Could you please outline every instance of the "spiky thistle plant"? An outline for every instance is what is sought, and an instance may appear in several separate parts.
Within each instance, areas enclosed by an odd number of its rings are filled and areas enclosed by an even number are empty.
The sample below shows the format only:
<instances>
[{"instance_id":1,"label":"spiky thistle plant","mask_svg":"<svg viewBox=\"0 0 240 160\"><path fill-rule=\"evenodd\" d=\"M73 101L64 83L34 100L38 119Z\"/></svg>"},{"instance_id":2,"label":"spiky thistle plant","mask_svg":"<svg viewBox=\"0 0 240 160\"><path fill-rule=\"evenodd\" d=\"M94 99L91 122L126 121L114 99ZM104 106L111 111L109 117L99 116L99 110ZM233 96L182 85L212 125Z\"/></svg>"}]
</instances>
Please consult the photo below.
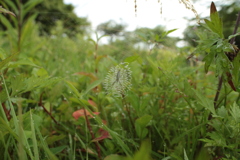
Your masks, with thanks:
<instances>
[{"instance_id":1,"label":"spiky thistle plant","mask_svg":"<svg viewBox=\"0 0 240 160\"><path fill-rule=\"evenodd\" d=\"M129 67L127 62L123 62L116 66L111 68L106 77L104 83L104 87L106 91L106 94L109 94L116 97L120 97L124 98L127 94L128 90L130 90L131 86L131 71Z\"/></svg>"}]
</instances>

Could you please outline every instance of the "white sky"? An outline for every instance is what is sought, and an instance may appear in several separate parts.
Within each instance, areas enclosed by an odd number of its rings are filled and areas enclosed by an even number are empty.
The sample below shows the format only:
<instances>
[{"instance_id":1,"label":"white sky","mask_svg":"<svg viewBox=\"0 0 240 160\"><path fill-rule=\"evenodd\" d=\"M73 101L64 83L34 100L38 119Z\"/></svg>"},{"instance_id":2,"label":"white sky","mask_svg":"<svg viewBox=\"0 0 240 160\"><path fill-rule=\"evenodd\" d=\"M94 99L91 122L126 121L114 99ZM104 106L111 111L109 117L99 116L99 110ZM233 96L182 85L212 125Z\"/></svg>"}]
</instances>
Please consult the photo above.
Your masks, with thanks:
<instances>
[{"instance_id":1,"label":"white sky","mask_svg":"<svg viewBox=\"0 0 240 160\"><path fill-rule=\"evenodd\" d=\"M65 3L74 5L76 14L80 17L87 17L92 25L92 30L95 30L97 26L101 23L106 22L111 19L115 20L117 22L127 24L126 30L132 31L138 27L144 27L153 28L159 25L167 26L166 27L167 30L178 28L178 30L170 34L170 36L182 37L182 33L186 27L188 21L184 18L194 18L195 16L193 12L185 8L184 4L180 4L178 0L160 0L159 4L157 0L137 0L137 16L135 16L134 5L134 0L64 0ZM199 17L208 16L210 12L208 6L214 1L216 5L219 0L200 0L198 3L194 4L195 8L200 15ZM160 2L162 5L162 14L160 14ZM194 22L197 24L197 21Z\"/></svg>"}]
</instances>

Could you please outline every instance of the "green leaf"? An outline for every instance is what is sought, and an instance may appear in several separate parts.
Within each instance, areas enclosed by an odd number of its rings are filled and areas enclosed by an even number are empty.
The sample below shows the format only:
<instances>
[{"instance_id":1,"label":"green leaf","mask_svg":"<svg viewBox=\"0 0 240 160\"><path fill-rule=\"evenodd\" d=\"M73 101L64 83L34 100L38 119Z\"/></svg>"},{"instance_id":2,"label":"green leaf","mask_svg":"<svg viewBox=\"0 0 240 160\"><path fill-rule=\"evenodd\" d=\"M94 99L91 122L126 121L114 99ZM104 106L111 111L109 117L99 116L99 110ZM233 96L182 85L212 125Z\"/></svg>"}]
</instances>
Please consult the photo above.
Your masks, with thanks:
<instances>
[{"instance_id":1,"label":"green leaf","mask_svg":"<svg viewBox=\"0 0 240 160\"><path fill-rule=\"evenodd\" d=\"M197 91L193 89L193 90L195 93L198 99L198 102L204 107L209 110L212 114L216 115L215 109L214 106L213 101L212 101L206 97L198 91Z\"/></svg>"},{"instance_id":2,"label":"green leaf","mask_svg":"<svg viewBox=\"0 0 240 160\"><path fill-rule=\"evenodd\" d=\"M203 146L200 150L199 148L198 154L196 156L195 160L211 160L212 158L212 157L209 152L207 147L205 147ZM210 139L208 142L212 142ZM202 141L204 141L205 142L203 138Z\"/></svg>"},{"instance_id":3,"label":"green leaf","mask_svg":"<svg viewBox=\"0 0 240 160\"><path fill-rule=\"evenodd\" d=\"M10 1L6 0L8 1L4 1L7 5L8 6L13 9L13 11L17 13L18 9L18 7L19 6L15 5L14 1Z\"/></svg>"},{"instance_id":4,"label":"green leaf","mask_svg":"<svg viewBox=\"0 0 240 160\"><path fill-rule=\"evenodd\" d=\"M211 31L216 33L218 34L220 38L224 38L223 31L223 26L221 18L219 16L217 11L213 11L215 12L211 12L210 16L210 20L212 21L210 21L206 19L204 19L205 22Z\"/></svg>"},{"instance_id":5,"label":"green leaf","mask_svg":"<svg viewBox=\"0 0 240 160\"><path fill-rule=\"evenodd\" d=\"M214 145L217 146L223 147L228 146L226 144L226 140L223 135L218 132L214 132L206 134L211 137L210 138L214 141Z\"/></svg>"},{"instance_id":6,"label":"green leaf","mask_svg":"<svg viewBox=\"0 0 240 160\"><path fill-rule=\"evenodd\" d=\"M18 53L17 52L13 54L2 61L0 63L0 70L14 58Z\"/></svg>"},{"instance_id":7,"label":"green leaf","mask_svg":"<svg viewBox=\"0 0 240 160\"><path fill-rule=\"evenodd\" d=\"M55 156L56 155L52 153L50 149L49 149L47 144L45 143L44 138L43 138L41 133L38 128L37 126L36 130L39 138L44 151L45 152L48 159L54 160L58 160L59 159Z\"/></svg>"},{"instance_id":8,"label":"green leaf","mask_svg":"<svg viewBox=\"0 0 240 160\"><path fill-rule=\"evenodd\" d=\"M193 132L197 131L202 127L207 124L205 123L201 123L203 124L200 124L196 126L191 129L190 129L187 131L176 137L171 141L171 145L178 143L180 142L178 141L182 141L180 140L184 139L184 136L189 135L190 135L191 132Z\"/></svg>"},{"instance_id":9,"label":"green leaf","mask_svg":"<svg viewBox=\"0 0 240 160\"><path fill-rule=\"evenodd\" d=\"M142 127L137 123L135 123L135 129L137 134L140 139L144 139L148 133L148 129Z\"/></svg>"},{"instance_id":10,"label":"green leaf","mask_svg":"<svg viewBox=\"0 0 240 160\"><path fill-rule=\"evenodd\" d=\"M139 151L137 151L134 155L134 156L133 160L149 160L153 159L151 157L151 150L152 152L151 147L151 145L150 140L144 140L142 143L140 148Z\"/></svg>"},{"instance_id":11,"label":"green leaf","mask_svg":"<svg viewBox=\"0 0 240 160\"><path fill-rule=\"evenodd\" d=\"M29 0L31 1L26 1L28 2L24 4L23 9L24 7L23 11L23 15L21 16L25 17L26 14L37 5L43 1L44 0Z\"/></svg>"},{"instance_id":12,"label":"green leaf","mask_svg":"<svg viewBox=\"0 0 240 160\"><path fill-rule=\"evenodd\" d=\"M3 8L2 7L1 5L0 8L0 13L4 13L12 15L16 17L16 15L14 13L7 10Z\"/></svg>"},{"instance_id":13,"label":"green leaf","mask_svg":"<svg viewBox=\"0 0 240 160\"><path fill-rule=\"evenodd\" d=\"M48 145L53 145L53 143L62 139L66 137L64 134L59 134L61 135L54 135L47 137L46 141Z\"/></svg>"},{"instance_id":14,"label":"green leaf","mask_svg":"<svg viewBox=\"0 0 240 160\"><path fill-rule=\"evenodd\" d=\"M204 57L203 61L205 61L205 66L204 64L205 72L206 73L207 73L209 68L212 63L214 59L215 55L212 51L211 53L208 53L207 56Z\"/></svg>"},{"instance_id":15,"label":"green leaf","mask_svg":"<svg viewBox=\"0 0 240 160\"><path fill-rule=\"evenodd\" d=\"M61 79L62 78L53 77L55 78L43 77L35 77L33 76L28 78L24 75L19 75L11 78L11 83L10 87L12 90L11 96L14 96L18 94L30 91L37 88L48 87L46 86L52 85L60 81Z\"/></svg>"},{"instance_id":16,"label":"green leaf","mask_svg":"<svg viewBox=\"0 0 240 160\"><path fill-rule=\"evenodd\" d=\"M103 80L101 79L99 80L97 80L90 84L84 93L84 96L86 94L91 90L97 86L102 83Z\"/></svg>"},{"instance_id":17,"label":"green leaf","mask_svg":"<svg viewBox=\"0 0 240 160\"><path fill-rule=\"evenodd\" d=\"M61 152L65 149L69 147L67 145L63 145L63 146L56 147L54 148L50 148L50 150L53 154L57 154Z\"/></svg>"},{"instance_id":18,"label":"green leaf","mask_svg":"<svg viewBox=\"0 0 240 160\"><path fill-rule=\"evenodd\" d=\"M37 14L32 14L27 20L24 24L22 29L21 36L20 44L21 46L25 43L23 42L28 42L30 40L30 36L33 34L35 27L34 29L35 24L35 20L37 16Z\"/></svg>"},{"instance_id":19,"label":"green leaf","mask_svg":"<svg viewBox=\"0 0 240 160\"><path fill-rule=\"evenodd\" d=\"M228 112L224 106L220 106L222 107L218 108L217 113L220 117L225 118L229 117L228 116Z\"/></svg>"},{"instance_id":20,"label":"green leaf","mask_svg":"<svg viewBox=\"0 0 240 160\"><path fill-rule=\"evenodd\" d=\"M8 29L13 29L13 27L9 20L4 16L0 14L0 19L2 24Z\"/></svg>"},{"instance_id":21,"label":"green leaf","mask_svg":"<svg viewBox=\"0 0 240 160\"><path fill-rule=\"evenodd\" d=\"M126 157L120 156L121 155L112 154L104 158L104 160L126 160Z\"/></svg>"},{"instance_id":22,"label":"green leaf","mask_svg":"<svg viewBox=\"0 0 240 160\"><path fill-rule=\"evenodd\" d=\"M149 124L153 117L154 116L147 115L145 115L141 117L136 120L135 123L136 123L142 127L143 128L144 128Z\"/></svg>"},{"instance_id":23,"label":"green leaf","mask_svg":"<svg viewBox=\"0 0 240 160\"><path fill-rule=\"evenodd\" d=\"M184 148L184 160L189 160L185 150Z\"/></svg>"},{"instance_id":24,"label":"green leaf","mask_svg":"<svg viewBox=\"0 0 240 160\"><path fill-rule=\"evenodd\" d=\"M233 35L230 35L228 38L228 40L230 40L235 37L239 35L240 35L240 32L237 33Z\"/></svg>"},{"instance_id":25,"label":"green leaf","mask_svg":"<svg viewBox=\"0 0 240 160\"><path fill-rule=\"evenodd\" d=\"M30 120L31 126L32 138L33 144L34 154L34 158L35 160L39 160L38 144L37 141L35 131L34 119L33 118L32 112L30 109L30 115L31 119L30 117L31 121Z\"/></svg>"},{"instance_id":26,"label":"green leaf","mask_svg":"<svg viewBox=\"0 0 240 160\"><path fill-rule=\"evenodd\" d=\"M0 103L2 103L6 101L8 97L7 94L6 90L4 88L2 91L1 89L0 96Z\"/></svg>"},{"instance_id":27,"label":"green leaf","mask_svg":"<svg viewBox=\"0 0 240 160\"><path fill-rule=\"evenodd\" d=\"M37 77L48 77L49 76L47 71L43 68L33 68L32 74Z\"/></svg>"},{"instance_id":28,"label":"green leaf","mask_svg":"<svg viewBox=\"0 0 240 160\"><path fill-rule=\"evenodd\" d=\"M1 47L0 50L0 61L6 58L6 53Z\"/></svg>"},{"instance_id":29,"label":"green leaf","mask_svg":"<svg viewBox=\"0 0 240 160\"><path fill-rule=\"evenodd\" d=\"M174 29L166 31L161 34L161 38L163 38L169 34L177 30L178 29Z\"/></svg>"},{"instance_id":30,"label":"green leaf","mask_svg":"<svg viewBox=\"0 0 240 160\"><path fill-rule=\"evenodd\" d=\"M8 67L11 68L15 68L20 66L21 65L27 65L37 67L41 67L35 64L35 63L28 59L22 59L20 60L19 60L15 62L10 62Z\"/></svg>"},{"instance_id":31,"label":"green leaf","mask_svg":"<svg viewBox=\"0 0 240 160\"><path fill-rule=\"evenodd\" d=\"M240 109L238 105L236 103L236 102L231 106L230 113L235 121L236 123L240 123Z\"/></svg>"},{"instance_id":32,"label":"green leaf","mask_svg":"<svg viewBox=\"0 0 240 160\"><path fill-rule=\"evenodd\" d=\"M96 43L97 45L96 41L91 38L87 39L87 40L93 43L95 47Z\"/></svg>"},{"instance_id":33,"label":"green leaf","mask_svg":"<svg viewBox=\"0 0 240 160\"><path fill-rule=\"evenodd\" d=\"M74 85L70 82L65 80L66 83L74 93L78 98L82 97L82 96Z\"/></svg>"},{"instance_id":34,"label":"green leaf","mask_svg":"<svg viewBox=\"0 0 240 160\"><path fill-rule=\"evenodd\" d=\"M124 62L130 63L133 62L139 58L139 56L131 56L126 58L125 58Z\"/></svg>"},{"instance_id":35,"label":"green leaf","mask_svg":"<svg viewBox=\"0 0 240 160\"><path fill-rule=\"evenodd\" d=\"M106 55L100 55L99 57L98 55L95 62L97 66L99 62L99 61L104 58L108 56Z\"/></svg>"}]
</instances>

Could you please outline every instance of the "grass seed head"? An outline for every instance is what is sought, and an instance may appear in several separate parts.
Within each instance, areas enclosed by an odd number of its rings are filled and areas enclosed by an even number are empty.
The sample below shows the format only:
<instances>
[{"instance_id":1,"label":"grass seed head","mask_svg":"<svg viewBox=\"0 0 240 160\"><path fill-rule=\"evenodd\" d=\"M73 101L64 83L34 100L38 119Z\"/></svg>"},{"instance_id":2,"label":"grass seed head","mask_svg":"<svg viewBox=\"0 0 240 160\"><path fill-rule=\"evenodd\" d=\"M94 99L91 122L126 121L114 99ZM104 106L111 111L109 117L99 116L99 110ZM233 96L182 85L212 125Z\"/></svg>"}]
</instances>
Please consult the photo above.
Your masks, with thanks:
<instances>
[{"instance_id":1,"label":"grass seed head","mask_svg":"<svg viewBox=\"0 0 240 160\"><path fill-rule=\"evenodd\" d=\"M122 97L122 98L127 95L128 90L132 89L131 88L131 71L128 66L128 63L124 62L125 63L121 63L115 67L112 67L108 73L105 79L104 83L104 87L106 91L106 94L108 94L112 95L116 97Z\"/></svg>"}]
</instances>

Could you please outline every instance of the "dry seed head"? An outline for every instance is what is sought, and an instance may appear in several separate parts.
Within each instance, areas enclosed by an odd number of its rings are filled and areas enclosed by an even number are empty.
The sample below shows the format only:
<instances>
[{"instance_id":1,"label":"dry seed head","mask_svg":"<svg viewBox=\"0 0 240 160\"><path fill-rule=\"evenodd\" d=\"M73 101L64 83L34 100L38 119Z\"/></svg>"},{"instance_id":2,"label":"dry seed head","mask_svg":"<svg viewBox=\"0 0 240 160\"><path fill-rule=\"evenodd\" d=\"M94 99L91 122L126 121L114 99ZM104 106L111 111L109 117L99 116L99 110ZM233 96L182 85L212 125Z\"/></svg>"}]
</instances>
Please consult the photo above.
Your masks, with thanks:
<instances>
[{"instance_id":1,"label":"dry seed head","mask_svg":"<svg viewBox=\"0 0 240 160\"><path fill-rule=\"evenodd\" d=\"M183 3L187 9L191 10L195 15L198 22L199 23L200 23L200 19L198 14L193 5L190 1L191 0L179 0L179 3Z\"/></svg>"}]
</instances>

